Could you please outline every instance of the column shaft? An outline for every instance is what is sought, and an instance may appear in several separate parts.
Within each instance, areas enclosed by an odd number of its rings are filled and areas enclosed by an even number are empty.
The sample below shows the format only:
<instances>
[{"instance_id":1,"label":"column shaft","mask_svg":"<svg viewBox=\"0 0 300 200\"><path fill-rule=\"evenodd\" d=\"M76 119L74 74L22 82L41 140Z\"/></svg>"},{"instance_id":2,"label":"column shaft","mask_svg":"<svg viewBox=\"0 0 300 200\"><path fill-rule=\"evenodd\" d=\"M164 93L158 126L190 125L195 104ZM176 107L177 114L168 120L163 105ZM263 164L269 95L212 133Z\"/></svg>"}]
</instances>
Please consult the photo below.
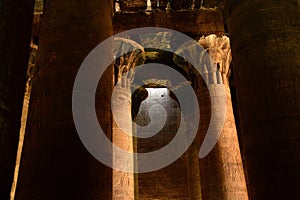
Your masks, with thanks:
<instances>
[{"instance_id":1,"label":"column shaft","mask_svg":"<svg viewBox=\"0 0 300 200\"><path fill-rule=\"evenodd\" d=\"M299 114L300 110L300 61L299 57L300 53L300 22L299 1L283 1L247 0L242 2L230 0L227 8L228 16L228 25L232 43L235 81L237 92L238 108L241 126L241 140L251 199L300 199L300 120Z\"/></svg>"},{"instance_id":2,"label":"column shaft","mask_svg":"<svg viewBox=\"0 0 300 200\"><path fill-rule=\"evenodd\" d=\"M79 138L73 121L72 110L72 91L75 77L80 66L84 59L91 50L103 40L112 35L111 8L111 2L94 0L83 1L67 0L46 0L45 7L40 33L39 52L37 72L33 80L32 96L30 102L29 114L25 139L16 194L16 199L104 199L111 200L111 169L103 165L87 152ZM111 130L110 96L112 89L112 68L108 68L101 78L96 97L96 103L95 108L98 112L98 118L103 129L110 138Z\"/></svg>"},{"instance_id":3,"label":"column shaft","mask_svg":"<svg viewBox=\"0 0 300 200\"><path fill-rule=\"evenodd\" d=\"M187 160L188 164L187 165L188 177L189 197L190 200L200 200L202 199L201 190L200 172L199 165L199 150L198 145L197 145L193 143L189 149L187 153Z\"/></svg>"},{"instance_id":4,"label":"column shaft","mask_svg":"<svg viewBox=\"0 0 300 200\"><path fill-rule=\"evenodd\" d=\"M203 199L232 199L236 200L241 199L248 199L247 189L239 145L237 136L235 123L232 108L229 88L226 85L227 105L226 117L222 132L216 145L213 150L209 153L207 157L200 159L201 190ZM201 91L202 96L200 106L201 112L205 113L205 120L202 116L201 127L200 126L201 135L207 131L210 117L210 103L208 102L209 96L208 91Z\"/></svg>"},{"instance_id":5,"label":"column shaft","mask_svg":"<svg viewBox=\"0 0 300 200\"><path fill-rule=\"evenodd\" d=\"M113 127L112 137L113 139L113 143L126 151L133 153L133 137L129 135L132 134L132 129L131 106L131 95L130 80L123 76L120 81L126 84L121 84L114 88L116 95L113 100L113 108L116 109L115 113L114 118L118 117L117 124L114 120ZM120 158L114 154L116 152L113 152L113 168L113 200L134 200L135 194L135 186L134 173L124 172L117 170L118 164L122 165L131 165L132 169L134 168L134 157L124 158Z\"/></svg>"}]
</instances>

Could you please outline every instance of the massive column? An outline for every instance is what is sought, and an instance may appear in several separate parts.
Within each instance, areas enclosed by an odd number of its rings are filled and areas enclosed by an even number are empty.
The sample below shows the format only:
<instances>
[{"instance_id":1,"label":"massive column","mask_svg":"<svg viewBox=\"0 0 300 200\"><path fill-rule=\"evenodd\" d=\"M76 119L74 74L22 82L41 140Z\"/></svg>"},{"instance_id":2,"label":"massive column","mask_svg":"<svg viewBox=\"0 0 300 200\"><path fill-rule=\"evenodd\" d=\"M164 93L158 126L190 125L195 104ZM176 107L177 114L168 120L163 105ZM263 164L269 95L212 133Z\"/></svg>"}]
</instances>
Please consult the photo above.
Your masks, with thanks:
<instances>
[{"instance_id":1,"label":"massive column","mask_svg":"<svg viewBox=\"0 0 300 200\"><path fill-rule=\"evenodd\" d=\"M29 49L34 0L24 1L17 1L5 0L0 3L0 68L0 150L0 199L9 199L10 192L13 180L14 170L17 151L19 133L23 100L25 88L27 66L29 54Z\"/></svg>"},{"instance_id":2,"label":"massive column","mask_svg":"<svg viewBox=\"0 0 300 200\"><path fill-rule=\"evenodd\" d=\"M300 199L300 95L299 91L300 87L300 50L299 46L300 40L300 8L299 1L294 0L284 1L248 0L242 1L228 0L227 12L228 16L228 25L232 43L235 83L237 92L238 108L241 126L241 132L240 136L247 175L251 199Z\"/></svg>"},{"instance_id":3,"label":"massive column","mask_svg":"<svg viewBox=\"0 0 300 200\"><path fill-rule=\"evenodd\" d=\"M134 78L135 67L143 63L145 59L145 55L144 48L135 42L131 40L123 38L115 38L115 46L118 48L116 52L121 57L118 57L114 64L115 68L115 81L116 81L112 98L113 121L112 142L119 147L128 152L133 154L134 150L134 143L132 133L132 118L131 109L132 105L131 94L131 83ZM120 171L119 169L126 165L130 169L133 171L135 167L135 156L123 157L118 156L118 153L113 151L113 183L112 188L113 192L112 197L113 200L134 200L136 192L135 192L137 181L136 183L134 173Z\"/></svg>"},{"instance_id":4,"label":"massive column","mask_svg":"<svg viewBox=\"0 0 300 200\"><path fill-rule=\"evenodd\" d=\"M218 98L218 86L222 84L224 85L227 100L226 105L226 115L222 131L215 147L206 157L200 160L201 187L203 199L225 199L236 200L241 199L245 200L248 199L247 189L241 156L239 144L232 107L231 96L228 81L229 73L229 68L231 60L231 54L229 38L225 36L219 37L215 35L211 35L200 38L199 42L208 52L212 59L212 69L207 65L206 83L208 83L207 87L213 87L216 94L208 94L208 90L200 88L201 92L200 93L202 101L200 99L201 109L203 108L205 117L203 124L207 124L210 116L211 109L210 104L206 101L211 97ZM222 107L218 107L214 112L218 112L218 109L223 109ZM206 132L206 127L201 130Z\"/></svg>"},{"instance_id":5,"label":"massive column","mask_svg":"<svg viewBox=\"0 0 300 200\"><path fill-rule=\"evenodd\" d=\"M46 0L40 35L37 71L34 77L25 139L16 194L16 199L104 199L111 200L111 169L103 165L90 155L81 142L76 131L72 115L72 90L76 74L83 60L94 47L112 34L111 9L111 2L94 0L81 1L69 0ZM112 68L108 68L102 77L98 89L95 106L102 129L110 136L111 132L110 97L112 89Z\"/></svg>"}]
</instances>

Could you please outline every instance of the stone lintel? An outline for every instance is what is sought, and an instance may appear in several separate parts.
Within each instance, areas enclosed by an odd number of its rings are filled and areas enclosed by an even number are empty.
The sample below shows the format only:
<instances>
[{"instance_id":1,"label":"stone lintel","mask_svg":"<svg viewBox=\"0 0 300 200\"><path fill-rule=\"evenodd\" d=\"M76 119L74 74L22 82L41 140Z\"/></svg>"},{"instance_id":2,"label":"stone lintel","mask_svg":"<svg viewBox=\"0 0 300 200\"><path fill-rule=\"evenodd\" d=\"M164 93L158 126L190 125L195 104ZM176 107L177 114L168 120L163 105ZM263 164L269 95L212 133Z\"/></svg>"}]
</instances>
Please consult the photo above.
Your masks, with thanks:
<instances>
[{"instance_id":1,"label":"stone lintel","mask_svg":"<svg viewBox=\"0 0 300 200\"><path fill-rule=\"evenodd\" d=\"M142 27L161 27L166 28L173 29L186 34L192 37L196 37L204 35L214 34L219 35L224 35L224 28L222 16L220 12L213 10L191 10L187 11L178 11L167 13L164 11L157 11L148 13L142 12L130 12L116 13L113 17L114 34L119 33L130 29Z\"/></svg>"}]
</instances>

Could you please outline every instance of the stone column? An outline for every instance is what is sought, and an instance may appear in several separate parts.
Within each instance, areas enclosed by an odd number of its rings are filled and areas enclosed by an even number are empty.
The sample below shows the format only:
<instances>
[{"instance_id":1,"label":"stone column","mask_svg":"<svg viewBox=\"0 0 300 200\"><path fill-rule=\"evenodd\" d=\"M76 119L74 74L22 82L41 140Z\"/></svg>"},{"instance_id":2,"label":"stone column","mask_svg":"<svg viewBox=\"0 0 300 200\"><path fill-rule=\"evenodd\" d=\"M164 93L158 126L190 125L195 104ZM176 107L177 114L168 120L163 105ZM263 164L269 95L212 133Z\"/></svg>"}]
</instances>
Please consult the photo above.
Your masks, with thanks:
<instances>
[{"instance_id":1,"label":"stone column","mask_svg":"<svg viewBox=\"0 0 300 200\"><path fill-rule=\"evenodd\" d=\"M73 120L72 111L72 91L76 74L83 60L92 49L102 41L112 35L112 24L111 20L112 2L93 0L84 1L66 0L46 0L40 34L37 70L33 80L33 85L30 103L29 114L25 139L16 194L16 199L93 199L112 200L111 185L112 173L111 169L103 165L91 155L88 152L79 139ZM111 130L110 97L112 89L112 68L108 68L100 80L99 89L96 95L96 108L99 120L103 130L110 138ZM107 51L102 53L111 53Z\"/></svg>"},{"instance_id":2,"label":"stone column","mask_svg":"<svg viewBox=\"0 0 300 200\"><path fill-rule=\"evenodd\" d=\"M115 62L115 81L116 81L112 98L113 121L112 142L119 147L128 152L134 153L134 143L132 133L133 133L131 108L132 104L131 95L131 83L134 78L135 67L143 63L145 59L145 53L143 47L131 40L123 38L115 38L117 48L117 55L119 56ZM119 157L116 152L113 152L113 195L112 193L113 200L134 200L136 187L135 174L133 173L120 171L118 168L122 168L126 165L133 171L135 167L135 160L134 156L130 157Z\"/></svg>"},{"instance_id":3,"label":"stone column","mask_svg":"<svg viewBox=\"0 0 300 200\"><path fill-rule=\"evenodd\" d=\"M199 134L197 134L195 141L192 143L187 152L187 170L188 178L189 198L191 200L200 200L202 199L201 188L201 181L199 163L199 150L200 146L198 140L199 142ZM186 126L188 129L193 123L190 122L193 120L193 115L189 115L185 121Z\"/></svg>"},{"instance_id":4,"label":"stone column","mask_svg":"<svg viewBox=\"0 0 300 200\"><path fill-rule=\"evenodd\" d=\"M34 4L34 0L24 1L17 1L3 0L0 4L0 87L0 164L0 199L9 199L14 174L14 170L17 152L18 142L21 120L22 107L25 88L27 65L28 64L30 37Z\"/></svg>"},{"instance_id":5,"label":"stone column","mask_svg":"<svg viewBox=\"0 0 300 200\"><path fill-rule=\"evenodd\" d=\"M228 82L229 72L229 68L231 60L231 54L229 38L225 36L219 37L215 35L208 35L210 36L200 38L199 42L208 52L212 59L212 63L215 67L215 69L207 69L207 87L213 87L216 92L219 85L223 85L225 88L227 99L226 112L226 116L222 132L216 145L213 150L209 153L207 157L200 159L201 186L203 199L228 199L233 200L244 199L242 200L248 199L247 189L241 156L239 144L233 112L230 91ZM204 110L206 117L210 117L210 111L209 104L206 100L210 98L207 90L203 90L203 99L204 104L207 103L205 110ZM204 119L204 124L208 122L209 119ZM218 94L216 93L216 98L218 98ZM205 127L204 129L201 131L205 131Z\"/></svg>"},{"instance_id":6,"label":"stone column","mask_svg":"<svg viewBox=\"0 0 300 200\"><path fill-rule=\"evenodd\" d=\"M197 73L191 63L187 62L177 55L190 55L193 60L198 62L201 60L201 56L197 55L194 53L198 46L198 44L196 48L194 43L192 46L183 44L182 46L178 48L173 56L173 61L185 72L185 76L187 80L189 80L193 87L198 98L194 102L190 102L196 107L199 106L200 112L200 120L197 134L194 140L188 149L186 153L187 165L188 187L188 198L191 200L199 200L203 199L202 196L202 187L200 170L199 161L199 153L201 137L200 132L202 125L203 127L203 122L202 118L205 117L203 110L205 108L208 106L201 106L201 103L199 103L200 97L201 92L199 92L202 84L200 80L202 80L201 75ZM192 127L195 116L195 109L193 109L186 113L185 123L186 131L190 131L191 127Z\"/></svg>"},{"instance_id":7,"label":"stone column","mask_svg":"<svg viewBox=\"0 0 300 200\"><path fill-rule=\"evenodd\" d=\"M131 100L130 79L123 77L119 79L123 84L114 88L116 95L112 103L116 110L114 114L114 118L118 118L118 122L114 121L113 124L113 135L112 139L114 144L127 151L133 154L133 137L129 136L132 134L131 104ZM134 186L135 182L133 173L125 172L115 169L121 165L128 165L134 168L134 157L126 158L118 158L114 151L113 154L113 200L134 200Z\"/></svg>"},{"instance_id":8,"label":"stone column","mask_svg":"<svg viewBox=\"0 0 300 200\"><path fill-rule=\"evenodd\" d=\"M300 53L299 45L300 41L300 8L299 1L294 0L286 1L245 0L245 1L228 0L227 10L228 16L228 25L232 43L234 68L234 73L238 104L238 108L241 126L241 132L240 136L247 175L251 199L300 199L300 116L300 61L299 57Z\"/></svg>"}]
</instances>

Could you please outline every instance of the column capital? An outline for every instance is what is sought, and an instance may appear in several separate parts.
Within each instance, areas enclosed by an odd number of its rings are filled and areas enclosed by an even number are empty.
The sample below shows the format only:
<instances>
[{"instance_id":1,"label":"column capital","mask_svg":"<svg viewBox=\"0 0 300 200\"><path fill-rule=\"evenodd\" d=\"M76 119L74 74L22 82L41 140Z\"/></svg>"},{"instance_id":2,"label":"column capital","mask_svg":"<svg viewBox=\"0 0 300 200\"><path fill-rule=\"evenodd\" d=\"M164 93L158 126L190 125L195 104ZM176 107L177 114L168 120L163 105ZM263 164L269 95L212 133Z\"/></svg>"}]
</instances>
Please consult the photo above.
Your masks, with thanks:
<instances>
[{"instance_id":1,"label":"column capital","mask_svg":"<svg viewBox=\"0 0 300 200\"><path fill-rule=\"evenodd\" d=\"M223 82L226 83L228 82L227 78L228 79L230 75L230 65L232 58L231 52L230 41L229 37L225 36L216 36L215 34L211 34L211 35L201 37L198 42L208 53L211 57L214 64L218 66L218 69L222 76Z\"/></svg>"},{"instance_id":2,"label":"column capital","mask_svg":"<svg viewBox=\"0 0 300 200\"><path fill-rule=\"evenodd\" d=\"M134 41L129 39L119 37L115 37L117 38L114 38L115 43L114 48L114 54L115 60L114 64L115 76L115 83L122 80L124 78L128 79L132 82L134 78L136 67L143 64L145 60L145 53L144 49L141 45Z\"/></svg>"}]
</instances>

